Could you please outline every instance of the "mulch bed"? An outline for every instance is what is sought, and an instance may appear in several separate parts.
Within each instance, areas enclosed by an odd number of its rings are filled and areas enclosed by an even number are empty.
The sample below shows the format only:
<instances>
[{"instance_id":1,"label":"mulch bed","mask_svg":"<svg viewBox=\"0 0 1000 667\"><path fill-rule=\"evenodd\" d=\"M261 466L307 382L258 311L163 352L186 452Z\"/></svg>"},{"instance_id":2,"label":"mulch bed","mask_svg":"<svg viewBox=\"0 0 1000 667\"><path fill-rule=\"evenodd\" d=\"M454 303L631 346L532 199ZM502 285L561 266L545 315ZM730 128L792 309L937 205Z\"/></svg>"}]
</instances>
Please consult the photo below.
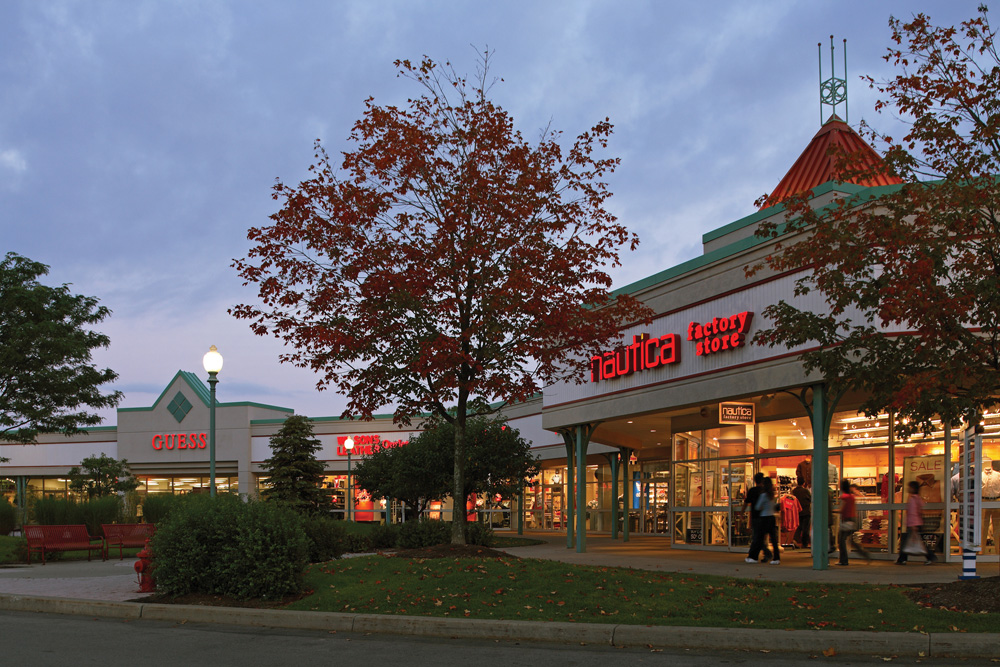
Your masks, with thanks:
<instances>
[{"instance_id":1,"label":"mulch bed","mask_svg":"<svg viewBox=\"0 0 1000 667\"><path fill-rule=\"evenodd\" d=\"M943 608L948 610L978 613L1000 613L1000 577L995 576L976 580L962 580L941 584L926 584L915 586L905 594L916 603L926 607Z\"/></svg>"}]
</instances>

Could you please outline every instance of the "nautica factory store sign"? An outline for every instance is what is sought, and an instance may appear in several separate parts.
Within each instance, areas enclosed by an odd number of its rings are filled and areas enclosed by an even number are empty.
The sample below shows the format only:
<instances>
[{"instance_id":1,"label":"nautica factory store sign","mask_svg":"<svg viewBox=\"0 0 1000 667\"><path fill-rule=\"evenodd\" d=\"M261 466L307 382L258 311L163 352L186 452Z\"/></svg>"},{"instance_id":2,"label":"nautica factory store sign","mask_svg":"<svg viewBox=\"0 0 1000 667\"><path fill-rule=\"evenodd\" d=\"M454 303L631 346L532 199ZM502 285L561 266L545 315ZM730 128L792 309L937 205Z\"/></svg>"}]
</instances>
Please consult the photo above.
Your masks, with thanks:
<instances>
[{"instance_id":1,"label":"nautica factory store sign","mask_svg":"<svg viewBox=\"0 0 1000 667\"><path fill-rule=\"evenodd\" d=\"M634 336L631 344L591 357L590 364L590 382L606 381L663 366L679 363L681 357L680 334L670 333L656 338L645 333ZM727 317L714 317L708 322L690 322L687 328L687 340L693 343L696 356L705 356L745 346L747 332L754 314L748 310Z\"/></svg>"}]
</instances>

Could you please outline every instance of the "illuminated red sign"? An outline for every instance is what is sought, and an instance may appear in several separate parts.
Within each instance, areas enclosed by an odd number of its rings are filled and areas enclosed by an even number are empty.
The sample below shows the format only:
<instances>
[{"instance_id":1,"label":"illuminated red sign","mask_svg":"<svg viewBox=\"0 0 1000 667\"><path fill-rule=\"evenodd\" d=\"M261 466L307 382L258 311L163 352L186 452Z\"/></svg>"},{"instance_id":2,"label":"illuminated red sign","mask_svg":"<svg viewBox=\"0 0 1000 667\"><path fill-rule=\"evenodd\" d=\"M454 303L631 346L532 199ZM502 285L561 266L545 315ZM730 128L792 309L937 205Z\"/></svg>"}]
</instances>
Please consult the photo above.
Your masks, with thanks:
<instances>
[{"instance_id":1,"label":"illuminated red sign","mask_svg":"<svg viewBox=\"0 0 1000 667\"><path fill-rule=\"evenodd\" d=\"M207 446L207 433L175 433L173 434L157 434L152 437L152 448L157 451L161 450L203 449Z\"/></svg>"},{"instance_id":2,"label":"illuminated red sign","mask_svg":"<svg viewBox=\"0 0 1000 667\"><path fill-rule=\"evenodd\" d=\"M746 334L753 317L753 312L745 311L728 317L716 318L704 323L691 322L688 327L688 335L687 339L696 341L696 355L702 356L740 347L745 344Z\"/></svg>"},{"instance_id":3,"label":"illuminated red sign","mask_svg":"<svg viewBox=\"0 0 1000 667\"><path fill-rule=\"evenodd\" d=\"M392 441L384 440L378 435L362 435L358 436L352 436L356 445L350 453L353 455L370 455L382 449L408 445L408 440L403 439ZM344 444L349 436L337 436L338 447L337 452L337 456L348 456L348 451Z\"/></svg>"},{"instance_id":4,"label":"illuminated red sign","mask_svg":"<svg viewBox=\"0 0 1000 667\"><path fill-rule=\"evenodd\" d=\"M633 343L591 358L590 364L591 374L591 383L626 376L638 371L648 370L660 366L679 362L679 335L669 334L654 339L646 333L633 337Z\"/></svg>"},{"instance_id":5,"label":"illuminated red sign","mask_svg":"<svg viewBox=\"0 0 1000 667\"><path fill-rule=\"evenodd\" d=\"M590 358L590 382L604 381L659 367L678 363L680 359L680 335L668 334L656 338L645 333L633 337L632 343ZM716 317L706 322L689 322L687 339L696 343L695 352L698 357L745 346L746 334L752 321L753 312L745 311L726 317Z\"/></svg>"}]
</instances>

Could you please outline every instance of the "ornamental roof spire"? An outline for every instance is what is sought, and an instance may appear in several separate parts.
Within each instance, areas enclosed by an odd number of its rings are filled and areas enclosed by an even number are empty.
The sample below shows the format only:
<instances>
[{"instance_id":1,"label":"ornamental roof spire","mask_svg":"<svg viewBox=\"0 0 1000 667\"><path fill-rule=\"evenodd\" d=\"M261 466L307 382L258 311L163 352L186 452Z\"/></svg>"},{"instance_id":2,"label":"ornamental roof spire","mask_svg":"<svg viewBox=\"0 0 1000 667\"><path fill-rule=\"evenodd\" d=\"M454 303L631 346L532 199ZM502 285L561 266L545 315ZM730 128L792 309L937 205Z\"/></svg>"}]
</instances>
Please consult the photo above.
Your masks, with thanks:
<instances>
[{"instance_id":1,"label":"ornamental roof spire","mask_svg":"<svg viewBox=\"0 0 1000 667\"><path fill-rule=\"evenodd\" d=\"M842 103L844 107L844 122L849 122L848 108L847 101L848 97L846 73L847 69L846 44L846 39L843 40L844 72L844 78L838 78L835 73L834 48L834 36L830 35L831 73L829 79L823 80L822 53L822 43L818 43L819 76L820 92L820 124L824 124L823 113L823 106L832 106L831 118L837 117L837 106Z\"/></svg>"}]
</instances>

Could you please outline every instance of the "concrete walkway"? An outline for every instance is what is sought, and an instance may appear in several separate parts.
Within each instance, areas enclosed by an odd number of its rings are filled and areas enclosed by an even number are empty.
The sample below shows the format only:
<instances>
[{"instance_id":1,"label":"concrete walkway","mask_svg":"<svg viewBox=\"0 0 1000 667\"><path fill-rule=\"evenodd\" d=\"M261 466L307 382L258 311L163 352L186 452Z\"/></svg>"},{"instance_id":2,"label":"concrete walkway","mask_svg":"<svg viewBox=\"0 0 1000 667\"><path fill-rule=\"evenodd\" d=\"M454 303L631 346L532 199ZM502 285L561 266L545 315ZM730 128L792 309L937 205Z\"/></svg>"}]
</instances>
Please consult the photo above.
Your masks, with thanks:
<instances>
[{"instance_id":1,"label":"concrete walkway","mask_svg":"<svg viewBox=\"0 0 1000 667\"><path fill-rule=\"evenodd\" d=\"M629 567L648 570L681 572L778 581L915 585L925 583L939 583L955 581L961 573L961 563L937 563L927 567L919 558L903 566L896 565L894 559L865 561L852 554L849 567L837 566L838 553L830 554L830 568L821 571L813 569L811 552L804 550L789 549L782 552L780 565L744 563L746 552L723 552L671 548L668 538L647 535L631 536L629 542L611 539L609 535L587 535L587 552L580 553L566 547L566 536L549 533L525 533L525 537L544 540L545 545L504 549L510 553L523 558L536 558L580 564ZM978 567L979 576L994 576L1000 574L998 563L984 563Z\"/></svg>"},{"instance_id":2,"label":"concrete walkway","mask_svg":"<svg viewBox=\"0 0 1000 667\"><path fill-rule=\"evenodd\" d=\"M243 609L142 603L132 560L76 561L0 567L0 610L79 614L118 618L290 628L529 641L576 642L673 647L711 646L718 650L753 648L776 651L794 651L810 654L831 649L840 654L953 657L995 657L1000 634L947 634L810 631L760 631L741 628L693 628L463 619ZM912 563L902 567L890 561L852 561L850 566L814 571L809 553L783 552L780 565L744 563L745 554L670 549L667 540L653 536L633 536L628 543L588 534L586 554L566 548L566 536L532 532L525 536L543 540L543 545L506 549L519 557L557 560L572 563L774 580L840 583L913 584L955 581L960 574L961 565ZM998 565L980 564L980 576L996 576Z\"/></svg>"}]
</instances>

